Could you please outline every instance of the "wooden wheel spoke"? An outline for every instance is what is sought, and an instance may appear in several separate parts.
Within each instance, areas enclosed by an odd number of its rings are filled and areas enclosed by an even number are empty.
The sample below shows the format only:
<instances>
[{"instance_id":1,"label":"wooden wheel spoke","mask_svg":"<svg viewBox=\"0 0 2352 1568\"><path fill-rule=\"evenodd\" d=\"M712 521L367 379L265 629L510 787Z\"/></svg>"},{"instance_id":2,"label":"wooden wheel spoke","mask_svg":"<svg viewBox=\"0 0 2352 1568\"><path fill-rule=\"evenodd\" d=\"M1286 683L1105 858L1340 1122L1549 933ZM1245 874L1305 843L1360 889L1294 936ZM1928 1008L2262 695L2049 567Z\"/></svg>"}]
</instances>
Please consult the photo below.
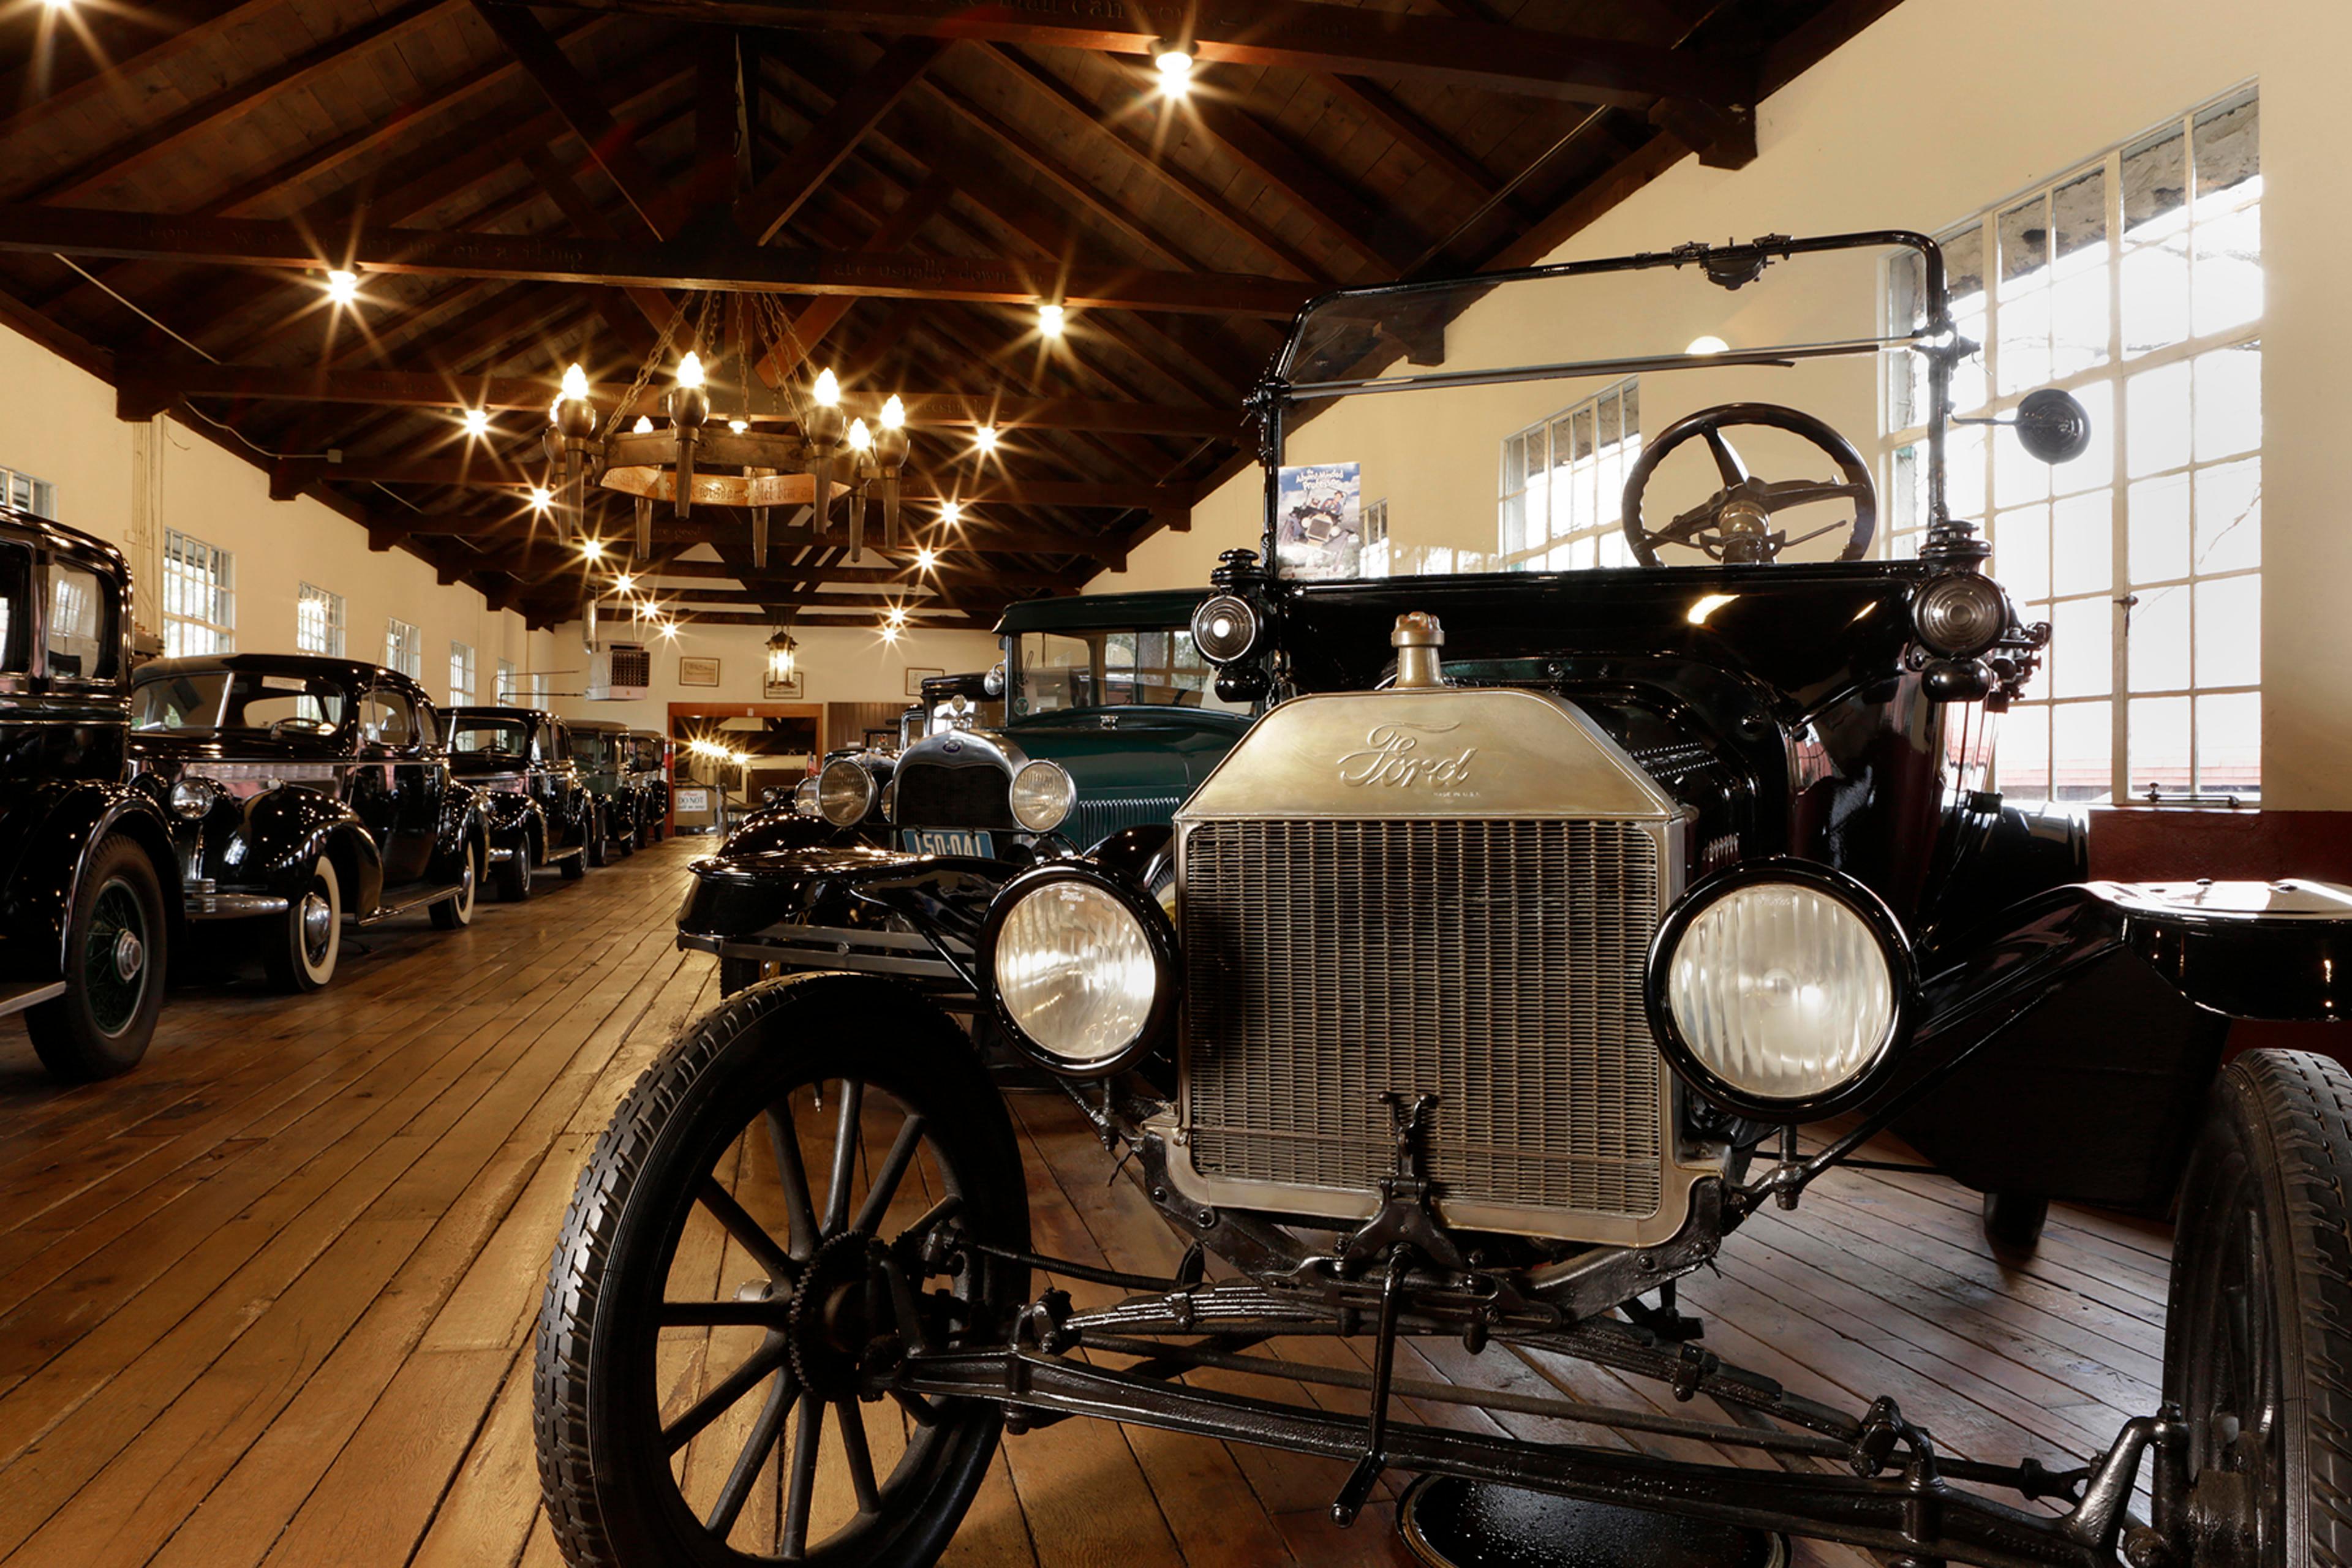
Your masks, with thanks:
<instances>
[{"instance_id":1,"label":"wooden wheel spoke","mask_svg":"<svg viewBox=\"0 0 2352 1568\"><path fill-rule=\"evenodd\" d=\"M852 1225L853 1229L870 1236L877 1233L896 1191L919 1147L924 1129L922 1117L908 1115L878 1170L873 1173L868 1192Z\"/></svg>"},{"instance_id":2,"label":"wooden wheel spoke","mask_svg":"<svg viewBox=\"0 0 2352 1568\"><path fill-rule=\"evenodd\" d=\"M858 1401L845 1396L835 1402L835 1410L840 1425L848 1470L861 1516L879 1512L880 1500Z\"/></svg>"},{"instance_id":3,"label":"wooden wheel spoke","mask_svg":"<svg viewBox=\"0 0 2352 1568\"><path fill-rule=\"evenodd\" d=\"M764 1114L772 1148L786 1199L790 1229L789 1245L793 1256L804 1258L814 1252L819 1236L807 1179L805 1164L788 1103L770 1108Z\"/></svg>"},{"instance_id":4,"label":"wooden wheel spoke","mask_svg":"<svg viewBox=\"0 0 2352 1568\"><path fill-rule=\"evenodd\" d=\"M858 1143L864 1085L857 1080L844 1080L822 1233L827 1237L839 1234L846 1224Z\"/></svg>"},{"instance_id":5,"label":"wooden wheel spoke","mask_svg":"<svg viewBox=\"0 0 2352 1568\"><path fill-rule=\"evenodd\" d=\"M754 1424L705 1521L706 1528L723 1542L731 1531L768 1456L779 1439L785 1418L800 1394L797 1382L789 1368L778 1372L767 1400Z\"/></svg>"},{"instance_id":6,"label":"wooden wheel spoke","mask_svg":"<svg viewBox=\"0 0 2352 1568\"><path fill-rule=\"evenodd\" d=\"M772 1279L789 1281L798 1279L800 1267L747 1210L713 1177L706 1177L698 1192L698 1200L741 1246L766 1269Z\"/></svg>"},{"instance_id":7,"label":"wooden wheel spoke","mask_svg":"<svg viewBox=\"0 0 2352 1568\"><path fill-rule=\"evenodd\" d=\"M746 1361L694 1405L672 1425L661 1430L666 1454L673 1455L784 1363L788 1354L788 1342L782 1334L771 1334Z\"/></svg>"},{"instance_id":8,"label":"wooden wheel spoke","mask_svg":"<svg viewBox=\"0 0 2352 1568\"><path fill-rule=\"evenodd\" d=\"M794 1446L779 1552L785 1560L798 1560L805 1555L808 1525L816 1476L824 1405L814 1397L798 1405Z\"/></svg>"}]
</instances>

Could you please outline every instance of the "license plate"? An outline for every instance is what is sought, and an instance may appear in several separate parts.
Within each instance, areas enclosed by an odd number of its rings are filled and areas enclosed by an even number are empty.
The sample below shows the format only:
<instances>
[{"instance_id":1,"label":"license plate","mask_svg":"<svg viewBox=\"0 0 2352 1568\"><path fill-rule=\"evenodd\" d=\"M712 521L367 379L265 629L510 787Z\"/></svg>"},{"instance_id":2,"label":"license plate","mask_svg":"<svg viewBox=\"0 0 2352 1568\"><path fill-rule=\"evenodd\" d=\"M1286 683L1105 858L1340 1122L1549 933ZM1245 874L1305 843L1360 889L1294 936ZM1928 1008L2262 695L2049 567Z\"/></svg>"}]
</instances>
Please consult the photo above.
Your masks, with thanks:
<instances>
[{"instance_id":1,"label":"license plate","mask_svg":"<svg viewBox=\"0 0 2352 1568\"><path fill-rule=\"evenodd\" d=\"M985 831L931 829L906 829L901 832L902 845L906 849L919 854L993 858L992 835Z\"/></svg>"}]
</instances>

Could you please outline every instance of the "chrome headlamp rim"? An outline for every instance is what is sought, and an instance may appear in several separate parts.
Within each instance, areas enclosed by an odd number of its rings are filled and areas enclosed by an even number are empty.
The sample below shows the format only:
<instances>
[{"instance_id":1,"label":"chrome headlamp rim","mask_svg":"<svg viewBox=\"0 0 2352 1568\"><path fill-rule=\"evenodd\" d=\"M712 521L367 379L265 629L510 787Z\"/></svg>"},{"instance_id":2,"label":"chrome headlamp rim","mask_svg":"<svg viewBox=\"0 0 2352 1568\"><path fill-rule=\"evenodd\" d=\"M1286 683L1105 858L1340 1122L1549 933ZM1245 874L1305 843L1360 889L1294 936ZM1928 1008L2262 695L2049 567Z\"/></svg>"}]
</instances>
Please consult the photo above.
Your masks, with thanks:
<instances>
[{"instance_id":1,"label":"chrome headlamp rim","mask_svg":"<svg viewBox=\"0 0 2352 1568\"><path fill-rule=\"evenodd\" d=\"M1055 832L1068 820L1076 805L1076 788L1075 781L1066 769L1050 758L1032 758L1017 763L1007 784L1007 808L1018 826L1027 832L1043 834ZM1034 775L1059 778L1062 793L1062 805L1059 813L1047 822L1033 821L1022 814L1020 791L1022 779Z\"/></svg>"},{"instance_id":2,"label":"chrome headlamp rim","mask_svg":"<svg viewBox=\"0 0 2352 1568\"><path fill-rule=\"evenodd\" d=\"M1973 571L1952 571L1930 578L1914 593L1910 608L1914 630L1921 644L1938 656L1954 658L1974 658L1994 647L2016 618L2005 591L1993 579ZM1972 598L1980 626L1978 636L1958 637L1948 635L1948 617L1939 616L1937 601L1958 594Z\"/></svg>"},{"instance_id":3,"label":"chrome headlamp rim","mask_svg":"<svg viewBox=\"0 0 2352 1568\"><path fill-rule=\"evenodd\" d=\"M1071 858L1039 862L1008 880L992 900L975 951L975 975L986 991L991 1012L1017 1048L1036 1063L1064 1078L1096 1080L1125 1071L1165 1042L1172 1030L1181 985L1175 930L1158 900L1130 880L1088 859ZM1065 880L1085 883L1114 898L1140 926L1155 966L1152 1004L1136 1037L1113 1055L1093 1063L1075 1064L1032 1038L1006 1005L995 982L997 948L1002 931L1017 904L1032 891Z\"/></svg>"},{"instance_id":4,"label":"chrome headlamp rim","mask_svg":"<svg viewBox=\"0 0 2352 1568\"><path fill-rule=\"evenodd\" d=\"M200 774L184 773L167 790L165 803L173 816L182 822L200 822L228 792L216 781Z\"/></svg>"},{"instance_id":5,"label":"chrome headlamp rim","mask_svg":"<svg viewBox=\"0 0 2352 1568\"><path fill-rule=\"evenodd\" d=\"M1260 648L1265 630L1265 619L1247 599L1230 593L1220 593L1202 602L1193 612L1189 627L1192 641L1206 661L1220 667L1244 659ZM1221 622L1231 629L1220 631Z\"/></svg>"},{"instance_id":6,"label":"chrome headlamp rim","mask_svg":"<svg viewBox=\"0 0 2352 1568\"><path fill-rule=\"evenodd\" d=\"M1914 1031L1919 1002L1916 953L1898 919L1874 891L1850 875L1817 862L1781 855L1738 862L1701 879L1678 899L1660 924L1644 963L1643 1002L1654 1037L1675 1076L1711 1103L1733 1114L1773 1125L1790 1125L1834 1115L1867 1097L1884 1081L1885 1070ZM1893 1013L1885 1038L1868 1062L1833 1088L1812 1095L1777 1098L1759 1095L1723 1081L1691 1047L1674 1015L1668 990L1674 957L1685 934L1696 921L1728 895L1757 885L1796 886L1827 896L1858 917L1876 941L1888 965Z\"/></svg>"},{"instance_id":7,"label":"chrome headlamp rim","mask_svg":"<svg viewBox=\"0 0 2352 1568\"><path fill-rule=\"evenodd\" d=\"M818 779L813 774L804 778L794 786L791 799L792 806L802 815L814 817L821 816L818 807Z\"/></svg>"},{"instance_id":8,"label":"chrome headlamp rim","mask_svg":"<svg viewBox=\"0 0 2352 1568\"><path fill-rule=\"evenodd\" d=\"M831 826L842 828L852 827L866 820L875 807L877 790L873 773L853 758L838 758L824 766L817 776L819 816ZM838 816L829 805L825 798L825 780L836 776L840 770L847 770L842 776L855 775L859 787L855 798L858 807L853 816Z\"/></svg>"}]
</instances>

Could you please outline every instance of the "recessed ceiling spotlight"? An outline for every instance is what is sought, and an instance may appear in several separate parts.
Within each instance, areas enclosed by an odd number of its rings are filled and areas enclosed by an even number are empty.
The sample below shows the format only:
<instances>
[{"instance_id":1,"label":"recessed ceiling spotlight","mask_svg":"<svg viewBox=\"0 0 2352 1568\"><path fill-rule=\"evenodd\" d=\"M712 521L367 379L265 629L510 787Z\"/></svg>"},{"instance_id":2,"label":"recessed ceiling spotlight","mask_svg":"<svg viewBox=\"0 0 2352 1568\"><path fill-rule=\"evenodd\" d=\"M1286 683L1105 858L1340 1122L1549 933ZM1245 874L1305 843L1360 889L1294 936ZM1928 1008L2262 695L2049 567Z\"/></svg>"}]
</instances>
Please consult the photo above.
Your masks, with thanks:
<instances>
[{"instance_id":1,"label":"recessed ceiling spotlight","mask_svg":"<svg viewBox=\"0 0 2352 1568\"><path fill-rule=\"evenodd\" d=\"M488 435L489 428L489 418L487 410L482 408L467 408L463 414L463 421L466 433L469 437L481 438Z\"/></svg>"},{"instance_id":2,"label":"recessed ceiling spotlight","mask_svg":"<svg viewBox=\"0 0 2352 1568\"><path fill-rule=\"evenodd\" d=\"M349 269L334 268L327 273L327 291L331 301L339 306L348 306L356 302L358 297L359 279L356 273Z\"/></svg>"},{"instance_id":3,"label":"recessed ceiling spotlight","mask_svg":"<svg viewBox=\"0 0 2352 1568\"><path fill-rule=\"evenodd\" d=\"M918 547L915 559L915 563L919 572L929 571L936 567L939 553L929 546Z\"/></svg>"},{"instance_id":4,"label":"recessed ceiling spotlight","mask_svg":"<svg viewBox=\"0 0 2352 1568\"><path fill-rule=\"evenodd\" d=\"M635 580L633 575L627 573L623 573L617 575L614 584L615 590L622 595L627 595L634 591Z\"/></svg>"},{"instance_id":5,"label":"recessed ceiling spotlight","mask_svg":"<svg viewBox=\"0 0 2352 1568\"><path fill-rule=\"evenodd\" d=\"M1192 50L1181 43L1161 38L1154 46L1153 61L1159 74L1160 92L1168 98L1176 99L1185 96L1189 90L1195 58Z\"/></svg>"},{"instance_id":6,"label":"recessed ceiling spotlight","mask_svg":"<svg viewBox=\"0 0 2352 1568\"><path fill-rule=\"evenodd\" d=\"M1038 307L1037 322L1040 332L1047 338L1060 338L1065 331L1066 312L1065 307L1056 303L1045 303Z\"/></svg>"},{"instance_id":7,"label":"recessed ceiling spotlight","mask_svg":"<svg viewBox=\"0 0 2352 1568\"><path fill-rule=\"evenodd\" d=\"M529 493L530 503L537 510L545 511L551 506L552 493L546 486L536 486L531 488ZM587 547L583 545L583 553Z\"/></svg>"},{"instance_id":8,"label":"recessed ceiling spotlight","mask_svg":"<svg viewBox=\"0 0 2352 1568\"><path fill-rule=\"evenodd\" d=\"M993 425L982 425L975 431L974 443L977 449L983 454L994 453L998 445L999 434Z\"/></svg>"},{"instance_id":9,"label":"recessed ceiling spotlight","mask_svg":"<svg viewBox=\"0 0 2352 1568\"><path fill-rule=\"evenodd\" d=\"M959 525L962 515L960 502L953 500L947 500L940 503L939 517L941 523L950 527Z\"/></svg>"},{"instance_id":10,"label":"recessed ceiling spotlight","mask_svg":"<svg viewBox=\"0 0 2352 1568\"><path fill-rule=\"evenodd\" d=\"M583 560L593 563L603 559L604 547L600 540L591 538L582 541L580 547ZM546 496L548 492L543 489L533 491L534 504L541 504L541 498Z\"/></svg>"}]
</instances>

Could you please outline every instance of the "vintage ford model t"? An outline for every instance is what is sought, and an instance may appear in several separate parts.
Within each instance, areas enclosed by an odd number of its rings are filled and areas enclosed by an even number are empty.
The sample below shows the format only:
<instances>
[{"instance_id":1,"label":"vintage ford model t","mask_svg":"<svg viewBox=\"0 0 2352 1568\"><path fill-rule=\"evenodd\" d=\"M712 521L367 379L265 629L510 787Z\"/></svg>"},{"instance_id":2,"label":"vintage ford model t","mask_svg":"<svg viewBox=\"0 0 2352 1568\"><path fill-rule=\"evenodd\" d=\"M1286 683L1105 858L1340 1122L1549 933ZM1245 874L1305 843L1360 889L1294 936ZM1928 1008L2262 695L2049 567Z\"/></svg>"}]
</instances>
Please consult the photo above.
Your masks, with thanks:
<instances>
[{"instance_id":1,"label":"vintage ford model t","mask_svg":"<svg viewBox=\"0 0 2352 1568\"><path fill-rule=\"evenodd\" d=\"M269 979L282 989L312 992L331 983L339 961L344 921L366 926L423 907L436 928L456 929L470 923L488 850L483 804L476 791L453 778L431 700L415 680L387 668L317 655L230 654L156 659L140 668L132 689L132 755L140 783L173 816L180 891L189 920L249 922Z\"/></svg>"},{"instance_id":2,"label":"vintage ford model t","mask_svg":"<svg viewBox=\"0 0 2352 1568\"><path fill-rule=\"evenodd\" d=\"M457 773L484 792L488 823L492 887L502 900L528 900L537 871L553 866L566 880L582 878L590 864L603 865L605 854L597 804L571 753L566 725L544 710L514 707L458 707L448 711L449 755Z\"/></svg>"},{"instance_id":3,"label":"vintage ford model t","mask_svg":"<svg viewBox=\"0 0 2352 1568\"><path fill-rule=\"evenodd\" d=\"M577 1564L931 1562L980 1489L1000 1434L1085 1415L1346 1461L1332 1509L1345 1523L1391 1469L1839 1542L1903 1563L2333 1566L2352 1563L2352 1074L2323 1057L2256 1049L2221 1065L2231 1017L2338 1018L2352 893L2321 884L2093 883L2077 818L2000 797L1989 742L2054 650L1986 571L1987 543L1944 497L1952 375L1969 360L1930 240L1896 232L1715 246L1328 296L1307 309L1260 399L1267 482L1265 558L1234 554L1192 624L1225 694L1265 706L1166 832L1030 864L872 856L856 898L941 933L980 924L967 977L1192 1249L1161 1278L1044 1256L1031 1236L1021 1144L966 1036L922 993L882 973L798 973L751 987L684 1031L628 1096L582 1177L551 1267L536 1362L540 1469L557 1542ZM1704 1352L1660 1294L1762 1207L1798 1209L1811 1184L1895 1125L1939 1168L1981 1191L2178 1213L2161 1390L2085 1453L1955 1453L1907 1415L1901 1385L1827 1403ZM1564 410L1547 474L1560 527L1530 543L1564 572L1346 581L1344 526L1286 537L1276 497L1290 421L1346 394L1367 444L1418 395L1465 387L1503 432L1544 423L1547 378L1618 400L1615 431ZM1404 1378L1394 1352L1407 1336L1465 1360L1506 1346L1661 1380L1687 1415ZM1847 433L1870 430L1891 383L1927 429L1884 497ZM2036 395L2001 416L2033 456L2063 459L2095 436L2071 399ZM1693 1439L1759 1460L1735 1466L1602 1443L1595 1430ZM1507 1410L1511 1425L1422 1425L1395 1395ZM1360 1341L1360 1360L1260 1348L1333 1334ZM1427 498L1475 492L1433 442ZM1144 879L1172 847L1178 887L1172 921ZM1360 1391L1368 1415L1301 1396L1300 1382ZM1874 552L1882 501L1915 549ZM1110 1289L1084 1309L1032 1271Z\"/></svg>"},{"instance_id":4,"label":"vintage ford model t","mask_svg":"<svg viewBox=\"0 0 2352 1568\"><path fill-rule=\"evenodd\" d=\"M719 855L694 865L695 882L679 914L679 945L720 955L722 990L730 993L761 975L813 967L887 973L966 996L986 898L950 900L933 919L909 918L891 898L867 898L867 886L893 884L919 861L919 879L970 875L974 890L993 887L1041 854L1105 846L1133 829L1165 828L1176 808L1247 729L1248 700L1218 697L1214 671L1194 645L1192 618L1204 595L1188 591L1031 600L1010 606L999 626L1005 662L984 678L944 677L925 682L924 731L896 752L863 746L831 754L797 793L797 810L757 815L731 835ZM1161 855L1139 872L1156 897L1173 889L1173 858ZM981 704L1002 697L1002 727L978 724Z\"/></svg>"},{"instance_id":5,"label":"vintage ford model t","mask_svg":"<svg viewBox=\"0 0 2352 1568\"><path fill-rule=\"evenodd\" d=\"M129 569L115 548L83 532L0 504L0 736L6 740L0 790L0 1015L22 1014L40 1061L60 1079L89 1080L128 1071L145 1055L163 1004L167 954L181 921L177 902L163 892L178 877L168 823L152 798L126 784L131 605Z\"/></svg>"}]
</instances>

